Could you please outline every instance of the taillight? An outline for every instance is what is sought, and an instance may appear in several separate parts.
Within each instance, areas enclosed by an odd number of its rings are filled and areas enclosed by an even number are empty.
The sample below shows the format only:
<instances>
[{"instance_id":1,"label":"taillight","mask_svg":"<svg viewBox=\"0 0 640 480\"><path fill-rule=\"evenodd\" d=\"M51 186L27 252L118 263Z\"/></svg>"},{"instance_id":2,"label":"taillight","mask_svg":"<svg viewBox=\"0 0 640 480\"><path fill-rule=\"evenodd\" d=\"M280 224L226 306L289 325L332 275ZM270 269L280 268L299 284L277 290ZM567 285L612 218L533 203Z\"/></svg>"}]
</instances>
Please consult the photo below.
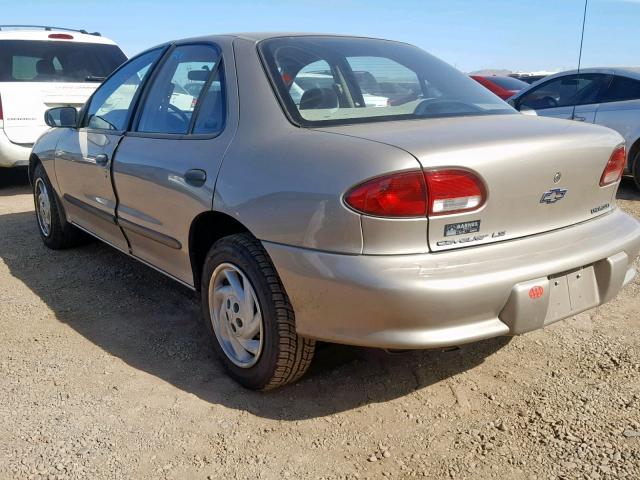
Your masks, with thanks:
<instances>
[{"instance_id":1,"label":"taillight","mask_svg":"<svg viewBox=\"0 0 640 480\"><path fill-rule=\"evenodd\" d=\"M425 216L427 211L427 197L424 177L422 171L410 171L408 172L400 172L372 179L354 187L345 195L345 201L351 208L365 214L387 217L414 217Z\"/></svg>"},{"instance_id":2,"label":"taillight","mask_svg":"<svg viewBox=\"0 0 640 480\"><path fill-rule=\"evenodd\" d=\"M70 40L74 38L72 35L63 33L53 33L48 35L48 38L53 39L61 39Z\"/></svg>"},{"instance_id":3,"label":"taillight","mask_svg":"<svg viewBox=\"0 0 640 480\"><path fill-rule=\"evenodd\" d=\"M600 181L600 186L603 187L615 183L620 180L626 163L626 152L624 144L621 144L616 147L611 156L602 174Z\"/></svg>"},{"instance_id":4,"label":"taillight","mask_svg":"<svg viewBox=\"0 0 640 480\"><path fill-rule=\"evenodd\" d=\"M471 211L479 208L486 202L486 190L482 181L474 174L466 170L456 169L444 169L442 170L398 172L369 180L352 188L345 196L345 201L352 209L365 214L386 217L418 217L443 215Z\"/></svg>"},{"instance_id":5,"label":"taillight","mask_svg":"<svg viewBox=\"0 0 640 480\"><path fill-rule=\"evenodd\" d=\"M427 186L429 201L429 215L432 216L466 212L480 208L486 202L486 190L482 181L472 172L459 169L443 169L443 170L424 171L424 176Z\"/></svg>"}]
</instances>

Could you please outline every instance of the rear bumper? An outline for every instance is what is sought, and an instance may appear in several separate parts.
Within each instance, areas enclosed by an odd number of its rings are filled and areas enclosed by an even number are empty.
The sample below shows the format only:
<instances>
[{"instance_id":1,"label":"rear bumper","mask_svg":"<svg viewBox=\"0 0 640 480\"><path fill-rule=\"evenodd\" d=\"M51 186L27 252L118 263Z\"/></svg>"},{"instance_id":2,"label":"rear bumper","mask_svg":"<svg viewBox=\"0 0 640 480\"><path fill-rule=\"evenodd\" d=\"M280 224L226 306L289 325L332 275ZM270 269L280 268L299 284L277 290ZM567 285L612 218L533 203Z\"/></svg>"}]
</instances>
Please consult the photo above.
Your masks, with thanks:
<instances>
[{"instance_id":1,"label":"rear bumper","mask_svg":"<svg viewBox=\"0 0 640 480\"><path fill-rule=\"evenodd\" d=\"M438 253L411 255L361 255L355 256L326 253L265 242L265 246L278 270L296 313L297 329L300 335L332 342L386 348L425 348L451 346L497 336L518 334L539 328L610 300L623 286L632 281L636 273L632 264L640 249L640 222L618 209L599 218L560 230L511 241ZM542 287L542 293L537 288L531 298L530 292L533 287Z\"/></svg>"},{"instance_id":2,"label":"rear bumper","mask_svg":"<svg viewBox=\"0 0 640 480\"><path fill-rule=\"evenodd\" d=\"M0 167L11 167L28 166L31 150L31 146L23 146L12 143L5 134L4 130L0 129Z\"/></svg>"}]
</instances>

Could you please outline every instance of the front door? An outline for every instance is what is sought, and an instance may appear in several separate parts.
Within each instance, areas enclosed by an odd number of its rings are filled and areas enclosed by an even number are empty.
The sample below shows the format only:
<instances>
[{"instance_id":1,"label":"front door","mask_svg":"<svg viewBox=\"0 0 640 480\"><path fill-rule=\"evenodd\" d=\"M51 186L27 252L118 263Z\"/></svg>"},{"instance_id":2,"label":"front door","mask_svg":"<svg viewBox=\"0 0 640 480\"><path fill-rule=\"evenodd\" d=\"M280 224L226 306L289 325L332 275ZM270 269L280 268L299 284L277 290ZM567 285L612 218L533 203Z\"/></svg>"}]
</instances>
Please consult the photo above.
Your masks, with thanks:
<instances>
[{"instance_id":1,"label":"front door","mask_svg":"<svg viewBox=\"0 0 640 480\"><path fill-rule=\"evenodd\" d=\"M192 222L201 213L210 211L217 174L225 151L233 136L237 115L234 108L227 114L227 97L229 105L237 105L234 81L223 81L234 78L233 61L223 62L221 49L211 44L177 45L167 56L150 84L145 89L144 100L138 109L132 130L125 135L120 144L113 167L113 177L119 200L117 212L118 222L128 238L133 255L189 285L194 283L189 254L189 233Z\"/></svg>"},{"instance_id":2,"label":"front door","mask_svg":"<svg viewBox=\"0 0 640 480\"><path fill-rule=\"evenodd\" d=\"M610 75L598 73L585 73L583 74L572 74L554 78L530 90L517 100L517 106L519 110L528 109L536 110L537 115L593 123L598 106L600 92L605 88Z\"/></svg>"},{"instance_id":3,"label":"front door","mask_svg":"<svg viewBox=\"0 0 640 480\"><path fill-rule=\"evenodd\" d=\"M119 249L128 251L128 243L116 222L115 217L117 198L113 188L111 177L112 160L122 136L128 125L130 111L140 87L151 67L160 54L161 50L154 50L134 59L119 70L102 85L91 98L78 128L65 131L57 145L55 155L55 172L63 194L62 198L68 219L72 222Z\"/></svg>"}]
</instances>

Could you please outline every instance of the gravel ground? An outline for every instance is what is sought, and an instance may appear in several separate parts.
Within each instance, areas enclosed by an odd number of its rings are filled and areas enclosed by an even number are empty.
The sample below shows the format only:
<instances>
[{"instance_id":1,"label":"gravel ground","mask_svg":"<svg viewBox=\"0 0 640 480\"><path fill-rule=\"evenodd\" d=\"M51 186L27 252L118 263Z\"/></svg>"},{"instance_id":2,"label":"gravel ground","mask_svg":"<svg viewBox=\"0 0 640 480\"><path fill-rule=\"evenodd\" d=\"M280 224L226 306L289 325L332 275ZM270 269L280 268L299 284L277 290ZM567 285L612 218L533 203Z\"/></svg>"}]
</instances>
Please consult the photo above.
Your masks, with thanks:
<instances>
[{"instance_id":1,"label":"gravel ground","mask_svg":"<svg viewBox=\"0 0 640 480\"><path fill-rule=\"evenodd\" d=\"M401 478L640 478L640 281L636 280L608 305L517 338L486 341L451 351L428 351L392 356L373 350L327 346L320 351L308 375L297 385L264 394L245 391L227 378L208 347L195 295L150 269L97 242L71 251L52 252L44 248L37 235L29 187L18 173L0 186L0 478L76 479L155 478L165 479L300 478L348 479ZM619 194L621 207L640 218L640 194L626 181Z\"/></svg>"}]
</instances>

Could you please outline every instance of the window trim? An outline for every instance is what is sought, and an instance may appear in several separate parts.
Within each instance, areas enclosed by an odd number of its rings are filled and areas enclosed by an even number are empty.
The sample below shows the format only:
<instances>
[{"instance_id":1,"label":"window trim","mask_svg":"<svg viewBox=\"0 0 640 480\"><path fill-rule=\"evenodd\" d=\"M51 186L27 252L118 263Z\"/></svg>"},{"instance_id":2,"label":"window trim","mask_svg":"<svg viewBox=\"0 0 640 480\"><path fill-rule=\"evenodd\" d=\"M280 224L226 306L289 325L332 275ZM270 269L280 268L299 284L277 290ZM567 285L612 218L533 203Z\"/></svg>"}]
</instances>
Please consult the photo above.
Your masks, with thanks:
<instances>
[{"instance_id":1,"label":"window trim","mask_svg":"<svg viewBox=\"0 0 640 480\"><path fill-rule=\"evenodd\" d=\"M164 55L162 64L155 68L153 74L145 84L144 92L139 98L138 102L135 106L135 110L128 128L123 134L128 137L182 140L186 139L199 140L213 139L219 136L226 130L229 111L229 97L226 91L226 78L224 66L225 60L225 55L224 50L221 46L214 42L197 41L195 42L187 42L173 43ZM172 52L177 48L191 45L211 47L218 52L218 61L215 68L211 72L200 93L194 114L187 133L181 133L141 132L137 131L142 113L144 103L148 97L148 93L156 78ZM225 111L223 119L222 127L218 132L202 134L195 134L191 133L195 124L196 114L199 110L201 96L205 93L205 87L209 87L214 77L219 71L221 76L222 92L224 96Z\"/></svg>"},{"instance_id":2,"label":"window trim","mask_svg":"<svg viewBox=\"0 0 640 480\"><path fill-rule=\"evenodd\" d=\"M137 108L137 103L141 94L158 66L162 61L171 45L163 45L158 47L154 47L146 50L126 61L115 70L102 83L91 95L87 100L81 109L78 116L78 122L76 128L79 131L85 131L91 133L97 133L122 136L131 126L132 114ZM88 110L92 100L100 88L112 77L132 62L140 57L157 50L160 54L155 61L151 63L149 73L140 85L134 96L127 112L127 116L124 130L99 129L88 127L87 120Z\"/></svg>"}]
</instances>

